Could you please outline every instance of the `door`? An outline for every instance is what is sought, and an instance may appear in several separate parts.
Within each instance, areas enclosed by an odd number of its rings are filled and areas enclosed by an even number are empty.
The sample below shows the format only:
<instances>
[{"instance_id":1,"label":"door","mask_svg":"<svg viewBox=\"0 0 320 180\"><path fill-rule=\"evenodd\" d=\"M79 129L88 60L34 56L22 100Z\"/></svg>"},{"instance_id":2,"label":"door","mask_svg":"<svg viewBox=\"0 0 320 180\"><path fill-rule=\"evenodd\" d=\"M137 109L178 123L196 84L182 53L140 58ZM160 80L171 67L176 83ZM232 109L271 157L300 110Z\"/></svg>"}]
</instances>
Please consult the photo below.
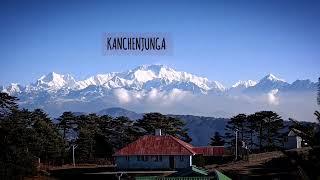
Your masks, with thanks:
<instances>
[{"instance_id":1,"label":"door","mask_svg":"<svg viewBox=\"0 0 320 180\"><path fill-rule=\"evenodd\" d=\"M174 156L169 156L169 165L171 169L174 169L174 163L175 165L174 160Z\"/></svg>"}]
</instances>

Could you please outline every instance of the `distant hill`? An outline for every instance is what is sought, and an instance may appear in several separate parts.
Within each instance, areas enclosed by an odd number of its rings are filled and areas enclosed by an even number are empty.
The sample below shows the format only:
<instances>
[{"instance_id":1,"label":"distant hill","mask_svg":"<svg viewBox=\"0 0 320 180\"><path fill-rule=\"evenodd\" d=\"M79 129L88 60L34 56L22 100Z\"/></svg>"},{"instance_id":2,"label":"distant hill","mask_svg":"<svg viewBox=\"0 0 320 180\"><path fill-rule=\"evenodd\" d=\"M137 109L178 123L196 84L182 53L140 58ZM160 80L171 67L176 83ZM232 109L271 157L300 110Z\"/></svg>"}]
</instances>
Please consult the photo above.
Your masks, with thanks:
<instances>
[{"instance_id":1,"label":"distant hill","mask_svg":"<svg viewBox=\"0 0 320 180\"><path fill-rule=\"evenodd\" d=\"M223 136L225 132L225 127L227 123L230 119L226 118L220 118L200 116L190 115L180 115L168 114L168 116L178 118L185 122L186 124L185 128L187 128L189 134L192 139L191 144L198 146L203 146L208 145L212 136L215 132L219 132ZM137 120L142 118L144 114L142 113L138 113L123 108L117 107L109 108L100 111L96 113L99 115L108 115L112 117L116 117L123 116L130 118L132 120ZM288 131L288 127L291 125L291 121L284 121L285 128L280 132L285 133ZM82 112L77 112L74 114L78 115L87 114ZM57 123L57 119L53 120ZM309 122L302 122L305 123L311 123Z\"/></svg>"},{"instance_id":2,"label":"distant hill","mask_svg":"<svg viewBox=\"0 0 320 180\"><path fill-rule=\"evenodd\" d=\"M143 116L143 114L140 114L123 108L117 107L112 107L114 108L110 108L104 109L102 110L97 113L99 115L108 115L112 117L116 117L123 116L127 117L133 120L141 119Z\"/></svg>"},{"instance_id":3,"label":"distant hill","mask_svg":"<svg viewBox=\"0 0 320 180\"><path fill-rule=\"evenodd\" d=\"M222 136L224 133L225 126L229 119L221 118L208 117L189 115L174 115L170 114L169 116L179 118L185 122L186 123L186 127L188 130L189 135L191 136L192 140L191 144L196 145L206 145L210 142L210 138L217 130ZM96 114L101 115L108 115L114 117L124 116L128 117L133 120L141 119L144 115L141 113L137 113L123 108L116 107L112 108L103 109Z\"/></svg>"},{"instance_id":4,"label":"distant hill","mask_svg":"<svg viewBox=\"0 0 320 180\"><path fill-rule=\"evenodd\" d=\"M223 118L208 117L189 115L169 115L173 117L179 118L182 120L186 123L186 127L188 130L189 135L191 136L192 140L191 144L199 146L209 145L207 144L210 142L210 138L216 131L218 132L222 135L224 135L225 130L225 126L229 119Z\"/></svg>"}]
</instances>

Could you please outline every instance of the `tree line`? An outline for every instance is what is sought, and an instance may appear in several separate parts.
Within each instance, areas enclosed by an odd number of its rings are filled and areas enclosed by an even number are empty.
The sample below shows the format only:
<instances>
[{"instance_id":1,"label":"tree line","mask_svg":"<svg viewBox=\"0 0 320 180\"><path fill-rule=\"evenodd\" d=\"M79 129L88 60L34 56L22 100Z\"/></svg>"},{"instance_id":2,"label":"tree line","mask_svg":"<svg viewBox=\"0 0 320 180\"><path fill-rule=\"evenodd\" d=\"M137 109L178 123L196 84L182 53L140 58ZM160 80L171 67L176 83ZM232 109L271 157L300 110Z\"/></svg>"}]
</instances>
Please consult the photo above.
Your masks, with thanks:
<instances>
[{"instance_id":1,"label":"tree line","mask_svg":"<svg viewBox=\"0 0 320 180\"><path fill-rule=\"evenodd\" d=\"M287 131L282 131L284 128L284 122L282 118L276 113L272 111L262 111L252 114L248 115L244 114L239 114L231 118L227 124L225 129L226 131L225 135L225 139L227 144L234 147L236 144L235 140L236 132L238 137L238 146L245 146L249 149L253 150L254 149L260 152L265 151L270 151L278 149L282 147L284 142L284 138L287 134Z\"/></svg>"},{"instance_id":2,"label":"tree line","mask_svg":"<svg viewBox=\"0 0 320 180\"><path fill-rule=\"evenodd\" d=\"M239 114L231 118L227 123L225 130L225 134L221 135L219 132L215 132L210 140L209 145L216 146L224 146L234 152L237 145L238 150L238 154L242 156L245 149L252 153L266 152L271 151L284 149L285 144L287 141L287 137L290 130L293 130L296 135L301 137L303 141L302 143L312 147L320 145L320 125L319 116L317 115L318 111L315 111L316 118L319 122L303 122L299 121L289 118L289 121L285 122L278 114L272 111L261 111L248 115L244 114Z\"/></svg>"},{"instance_id":3,"label":"tree line","mask_svg":"<svg viewBox=\"0 0 320 180\"><path fill-rule=\"evenodd\" d=\"M77 146L75 153L77 163L88 163L92 162L96 163L102 160L108 160L116 150L121 148L137 139L141 136L148 134L154 134L154 129L164 129L166 134L175 136L185 141L190 142L191 140L185 128L184 122L177 118L166 116L159 113L146 113L141 120L133 121L126 117L118 117L114 118L106 115L100 116L96 114L88 114L76 115L71 112L64 112L60 117L55 120L50 118L42 109L36 109L31 111L26 109L19 109L17 102L18 99L5 93L0 93L0 179L9 177L18 176L31 175L36 173L39 159L41 163L53 165L60 165L72 163L72 146Z\"/></svg>"}]
</instances>

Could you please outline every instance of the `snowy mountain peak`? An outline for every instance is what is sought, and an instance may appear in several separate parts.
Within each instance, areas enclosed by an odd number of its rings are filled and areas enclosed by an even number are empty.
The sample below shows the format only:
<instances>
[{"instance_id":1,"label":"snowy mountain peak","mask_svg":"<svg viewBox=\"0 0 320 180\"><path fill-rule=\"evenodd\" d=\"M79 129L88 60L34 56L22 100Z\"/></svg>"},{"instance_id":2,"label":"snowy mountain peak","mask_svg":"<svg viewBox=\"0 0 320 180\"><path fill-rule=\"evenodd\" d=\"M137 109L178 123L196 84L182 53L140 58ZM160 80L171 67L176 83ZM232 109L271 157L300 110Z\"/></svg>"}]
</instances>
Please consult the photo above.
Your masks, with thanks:
<instances>
[{"instance_id":1,"label":"snowy mountain peak","mask_svg":"<svg viewBox=\"0 0 320 180\"><path fill-rule=\"evenodd\" d=\"M198 76L185 72L176 70L165 65L143 65L129 71L126 75L121 78L126 79L128 83L136 87L140 87L144 86L149 88L158 86L161 89L167 89L174 85L178 89L196 89L200 88L202 92L213 90L224 91L225 87L220 83L216 81L210 81L206 78ZM198 87L192 87L196 85Z\"/></svg>"},{"instance_id":2,"label":"snowy mountain peak","mask_svg":"<svg viewBox=\"0 0 320 180\"><path fill-rule=\"evenodd\" d=\"M71 75L67 74L66 75L53 72L43 76L34 83L24 87L17 84L12 84L2 90L11 94L26 93L36 94L40 97L48 94L63 97L65 96L71 98L85 98L86 96L95 97L95 93L99 93L99 96L108 95L112 94L114 90L121 89L138 92L146 94L154 89L158 91L163 91L163 93L168 93L175 89L188 92L195 94L202 93L200 94L221 93L237 93L242 92L247 93L254 92L258 93L263 92L268 92L273 89L278 89L281 91L286 91L297 90L301 91L306 89L311 90L315 88L317 85L309 80L301 80L290 84L270 73L258 82L251 80L243 81L239 81L227 90L220 82L209 80L206 78L182 71L178 71L165 65L142 65L131 70L120 72L115 72L103 74L99 74L90 77L84 80L76 81Z\"/></svg>"},{"instance_id":3,"label":"snowy mountain peak","mask_svg":"<svg viewBox=\"0 0 320 180\"><path fill-rule=\"evenodd\" d=\"M55 81L53 82L63 81L63 79L64 75L53 72L52 72L50 73L49 73L46 75L41 76L38 80L38 82L48 82L46 83L50 82Z\"/></svg>"},{"instance_id":4,"label":"snowy mountain peak","mask_svg":"<svg viewBox=\"0 0 320 180\"><path fill-rule=\"evenodd\" d=\"M175 70L164 65L143 65L136 68L131 71L129 71L130 76L140 82L146 82L155 78L166 78L169 76L172 76L172 74L177 73ZM169 79L171 79L172 78L167 78Z\"/></svg>"},{"instance_id":5,"label":"snowy mountain peak","mask_svg":"<svg viewBox=\"0 0 320 180\"><path fill-rule=\"evenodd\" d=\"M41 76L38 80L39 81L47 82L52 81L56 79L58 79L64 76L54 72L51 72L46 75Z\"/></svg>"},{"instance_id":6,"label":"snowy mountain peak","mask_svg":"<svg viewBox=\"0 0 320 180\"><path fill-rule=\"evenodd\" d=\"M260 81L280 81L285 82L285 80L278 78L274 75L272 74L268 74L268 75L261 79Z\"/></svg>"},{"instance_id":7,"label":"snowy mountain peak","mask_svg":"<svg viewBox=\"0 0 320 180\"><path fill-rule=\"evenodd\" d=\"M64 75L53 72L50 73L39 78L36 83L36 85L35 83L36 88L41 88L46 89L50 91L53 91L58 90L63 87L71 88L75 86L76 82L72 76L68 74Z\"/></svg>"},{"instance_id":8,"label":"snowy mountain peak","mask_svg":"<svg viewBox=\"0 0 320 180\"><path fill-rule=\"evenodd\" d=\"M248 87L246 91L249 92L268 92L274 89L282 89L286 88L290 86L291 85L282 79L278 78L272 74L268 74L268 75L261 79L255 86L249 87Z\"/></svg>"},{"instance_id":9,"label":"snowy mountain peak","mask_svg":"<svg viewBox=\"0 0 320 180\"><path fill-rule=\"evenodd\" d=\"M252 80L242 81L241 80L239 81L233 85L232 84L232 88L246 88L254 86L258 83L257 82Z\"/></svg>"},{"instance_id":10,"label":"snowy mountain peak","mask_svg":"<svg viewBox=\"0 0 320 180\"><path fill-rule=\"evenodd\" d=\"M22 92L24 89L25 88L17 83L11 83L10 85L5 88L3 88L2 92L5 92L11 95L13 94Z\"/></svg>"},{"instance_id":11,"label":"snowy mountain peak","mask_svg":"<svg viewBox=\"0 0 320 180\"><path fill-rule=\"evenodd\" d=\"M151 67L151 65L142 65L144 66L140 66L128 72L127 78L132 79L130 80L135 80L139 82L144 83L158 77L159 72L161 68L162 67L154 67L156 66Z\"/></svg>"}]
</instances>

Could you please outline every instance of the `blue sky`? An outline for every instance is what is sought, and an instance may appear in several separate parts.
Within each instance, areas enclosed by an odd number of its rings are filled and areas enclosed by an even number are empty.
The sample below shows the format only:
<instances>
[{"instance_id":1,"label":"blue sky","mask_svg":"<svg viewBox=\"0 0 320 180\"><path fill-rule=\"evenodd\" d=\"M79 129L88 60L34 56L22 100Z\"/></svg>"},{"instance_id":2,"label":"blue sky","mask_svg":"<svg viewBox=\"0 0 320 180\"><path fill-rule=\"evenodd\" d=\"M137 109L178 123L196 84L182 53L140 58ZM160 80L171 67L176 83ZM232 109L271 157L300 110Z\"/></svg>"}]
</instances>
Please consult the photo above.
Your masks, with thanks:
<instances>
[{"instance_id":1,"label":"blue sky","mask_svg":"<svg viewBox=\"0 0 320 180\"><path fill-rule=\"evenodd\" d=\"M85 1L61 0L27 1L1 0L0 5L0 85L7 85L11 82L26 84L34 81L42 75L51 72L70 73L80 80L98 73L127 70L143 64L165 64L184 71L207 77L212 80L217 80L228 86L239 80L258 79L269 73L273 74L290 82L296 79L309 79L316 81L320 74L320 1L290 0L243 0L175 1L171 0L155 1ZM171 34L174 45L172 56L103 56L102 49L102 36L104 32L166 32Z\"/></svg>"}]
</instances>

